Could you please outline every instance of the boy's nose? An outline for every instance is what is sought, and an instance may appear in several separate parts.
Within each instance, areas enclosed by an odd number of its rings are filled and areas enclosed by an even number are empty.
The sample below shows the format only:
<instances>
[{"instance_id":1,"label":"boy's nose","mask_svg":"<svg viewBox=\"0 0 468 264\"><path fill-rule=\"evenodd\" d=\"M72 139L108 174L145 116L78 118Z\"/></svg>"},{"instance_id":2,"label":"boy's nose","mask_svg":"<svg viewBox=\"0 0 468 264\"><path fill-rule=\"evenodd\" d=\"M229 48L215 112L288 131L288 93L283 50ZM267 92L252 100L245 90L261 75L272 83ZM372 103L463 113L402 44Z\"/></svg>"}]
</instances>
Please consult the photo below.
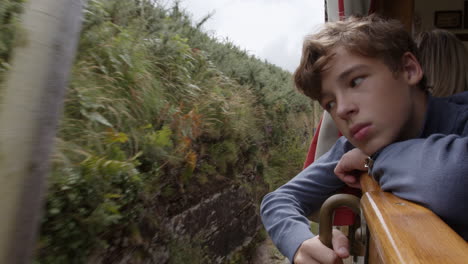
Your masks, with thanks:
<instances>
[{"instance_id":1,"label":"boy's nose","mask_svg":"<svg viewBox=\"0 0 468 264\"><path fill-rule=\"evenodd\" d=\"M350 100L350 98L342 98L337 104L337 116L342 119L345 120L349 119L351 116L357 112L357 105Z\"/></svg>"}]
</instances>

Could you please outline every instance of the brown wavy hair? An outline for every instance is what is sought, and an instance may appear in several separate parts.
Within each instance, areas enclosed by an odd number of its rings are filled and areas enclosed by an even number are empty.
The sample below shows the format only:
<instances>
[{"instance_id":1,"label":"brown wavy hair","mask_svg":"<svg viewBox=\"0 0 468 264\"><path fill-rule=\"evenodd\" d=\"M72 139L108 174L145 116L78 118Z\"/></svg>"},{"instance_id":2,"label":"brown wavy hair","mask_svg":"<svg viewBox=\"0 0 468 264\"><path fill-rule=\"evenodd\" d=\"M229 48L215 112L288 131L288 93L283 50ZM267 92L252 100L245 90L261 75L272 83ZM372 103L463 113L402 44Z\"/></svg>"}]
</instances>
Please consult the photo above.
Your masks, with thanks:
<instances>
[{"instance_id":1,"label":"brown wavy hair","mask_svg":"<svg viewBox=\"0 0 468 264\"><path fill-rule=\"evenodd\" d=\"M427 86L434 96L448 96L460 92L468 90L468 53L462 41L457 38L454 34L446 30L438 29L422 32L416 38L416 42L420 56L421 65L427 79Z\"/></svg>"},{"instance_id":2,"label":"brown wavy hair","mask_svg":"<svg viewBox=\"0 0 468 264\"><path fill-rule=\"evenodd\" d=\"M416 45L411 36L399 21L391 19L385 19L376 15L372 15L364 17L350 17L343 21L329 22L325 23L323 28L317 33L306 36L303 44L302 57L300 63L293 76L295 84L298 90L314 100L319 100L321 95L321 73L325 70L325 66L334 55L331 50L338 47L344 47L350 52L359 54L363 56L381 59L389 68L393 72L397 75L400 71L402 66L401 58L405 52L412 52L418 59L418 54Z\"/></svg>"}]
</instances>

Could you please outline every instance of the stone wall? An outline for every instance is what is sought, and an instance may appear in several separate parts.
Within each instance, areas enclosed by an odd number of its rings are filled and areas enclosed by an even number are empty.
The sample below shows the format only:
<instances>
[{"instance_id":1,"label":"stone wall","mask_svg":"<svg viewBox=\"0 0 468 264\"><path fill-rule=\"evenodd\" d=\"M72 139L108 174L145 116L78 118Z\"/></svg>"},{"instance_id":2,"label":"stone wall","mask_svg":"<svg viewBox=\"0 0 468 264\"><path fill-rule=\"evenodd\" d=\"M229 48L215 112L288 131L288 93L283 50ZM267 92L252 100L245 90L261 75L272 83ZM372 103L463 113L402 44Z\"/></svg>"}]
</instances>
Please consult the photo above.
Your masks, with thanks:
<instances>
[{"instance_id":1,"label":"stone wall","mask_svg":"<svg viewBox=\"0 0 468 264\"><path fill-rule=\"evenodd\" d=\"M237 250L249 243L260 227L261 224L257 208L249 194L242 187L236 186L232 186L202 201L195 206L172 218L167 225L168 230L174 240L187 241L187 237L193 243L198 243L204 249L208 262L217 263L221 263L228 256ZM177 254L175 251L169 254L172 255Z\"/></svg>"}]
</instances>

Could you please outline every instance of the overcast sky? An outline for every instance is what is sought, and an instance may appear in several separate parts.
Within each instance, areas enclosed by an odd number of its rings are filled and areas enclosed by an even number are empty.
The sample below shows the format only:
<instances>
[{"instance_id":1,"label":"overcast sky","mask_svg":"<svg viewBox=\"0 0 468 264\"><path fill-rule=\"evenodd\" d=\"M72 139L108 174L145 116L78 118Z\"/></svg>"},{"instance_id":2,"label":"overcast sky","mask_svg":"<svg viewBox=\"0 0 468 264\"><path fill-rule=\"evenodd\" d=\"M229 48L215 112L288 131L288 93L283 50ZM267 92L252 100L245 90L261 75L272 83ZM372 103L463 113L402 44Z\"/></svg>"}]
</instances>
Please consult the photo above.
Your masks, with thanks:
<instances>
[{"instance_id":1,"label":"overcast sky","mask_svg":"<svg viewBox=\"0 0 468 264\"><path fill-rule=\"evenodd\" d=\"M221 39L227 38L238 46L259 58L264 59L289 71L293 72L297 66L300 58L303 38L317 28L324 20L324 0L181 0L181 5L193 18L196 23L208 14L213 13L212 17L205 23L202 29Z\"/></svg>"}]
</instances>

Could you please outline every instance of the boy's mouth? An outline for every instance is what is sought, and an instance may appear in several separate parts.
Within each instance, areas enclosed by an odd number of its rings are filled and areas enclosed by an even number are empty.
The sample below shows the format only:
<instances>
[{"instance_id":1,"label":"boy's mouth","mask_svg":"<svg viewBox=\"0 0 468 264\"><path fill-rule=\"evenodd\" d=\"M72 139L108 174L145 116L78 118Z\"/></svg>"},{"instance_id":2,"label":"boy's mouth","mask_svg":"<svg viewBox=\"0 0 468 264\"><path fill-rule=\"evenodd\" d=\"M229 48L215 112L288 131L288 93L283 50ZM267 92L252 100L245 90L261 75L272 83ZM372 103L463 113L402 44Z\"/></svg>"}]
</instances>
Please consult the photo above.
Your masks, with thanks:
<instances>
[{"instance_id":1,"label":"boy's mouth","mask_svg":"<svg viewBox=\"0 0 468 264\"><path fill-rule=\"evenodd\" d=\"M367 137L368 134L371 127L371 124L369 123L362 123L354 125L353 125L350 130L351 137L354 139L358 141L360 141Z\"/></svg>"}]
</instances>

